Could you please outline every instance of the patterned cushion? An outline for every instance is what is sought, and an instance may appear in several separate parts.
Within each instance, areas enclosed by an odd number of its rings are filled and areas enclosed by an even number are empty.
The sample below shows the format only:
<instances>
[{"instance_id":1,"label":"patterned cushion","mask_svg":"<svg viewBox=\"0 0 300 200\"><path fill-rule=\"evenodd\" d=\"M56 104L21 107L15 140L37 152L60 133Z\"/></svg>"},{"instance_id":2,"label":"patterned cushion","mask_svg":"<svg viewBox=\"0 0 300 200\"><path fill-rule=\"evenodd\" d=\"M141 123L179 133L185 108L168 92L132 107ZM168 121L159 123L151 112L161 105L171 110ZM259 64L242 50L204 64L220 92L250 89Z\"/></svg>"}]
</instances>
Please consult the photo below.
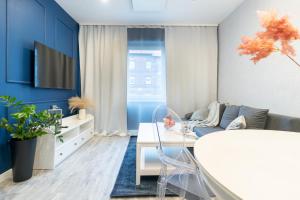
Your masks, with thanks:
<instances>
[{"instance_id":1,"label":"patterned cushion","mask_svg":"<svg viewBox=\"0 0 300 200\"><path fill-rule=\"evenodd\" d=\"M234 120L227 126L226 130L232 130L245 129L246 127L246 123L245 118L244 116L240 116L238 117Z\"/></svg>"}]
</instances>

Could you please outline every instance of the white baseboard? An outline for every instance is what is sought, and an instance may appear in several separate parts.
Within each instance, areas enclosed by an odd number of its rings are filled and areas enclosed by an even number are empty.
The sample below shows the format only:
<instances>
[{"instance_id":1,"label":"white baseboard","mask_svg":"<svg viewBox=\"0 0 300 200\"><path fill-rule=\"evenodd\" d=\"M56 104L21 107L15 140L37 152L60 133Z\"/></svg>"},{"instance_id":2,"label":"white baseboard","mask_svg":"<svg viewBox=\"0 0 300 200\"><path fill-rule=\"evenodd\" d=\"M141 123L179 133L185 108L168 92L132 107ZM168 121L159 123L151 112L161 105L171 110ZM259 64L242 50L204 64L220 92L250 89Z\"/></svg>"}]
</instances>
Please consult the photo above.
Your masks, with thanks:
<instances>
[{"instance_id":1,"label":"white baseboard","mask_svg":"<svg viewBox=\"0 0 300 200\"><path fill-rule=\"evenodd\" d=\"M10 178L11 180L12 176L12 169L9 170L1 174L0 175L0 182L4 181Z\"/></svg>"},{"instance_id":2,"label":"white baseboard","mask_svg":"<svg viewBox=\"0 0 300 200\"><path fill-rule=\"evenodd\" d=\"M116 131L114 132L110 132L104 131L102 132L95 132L94 136L95 134L95 136L108 137L118 136L121 137L125 137L129 136L129 134L125 132Z\"/></svg>"},{"instance_id":3,"label":"white baseboard","mask_svg":"<svg viewBox=\"0 0 300 200\"><path fill-rule=\"evenodd\" d=\"M138 130L128 130L128 134L131 136L137 136L138 134Z\"/></svg>"}]
</instances>

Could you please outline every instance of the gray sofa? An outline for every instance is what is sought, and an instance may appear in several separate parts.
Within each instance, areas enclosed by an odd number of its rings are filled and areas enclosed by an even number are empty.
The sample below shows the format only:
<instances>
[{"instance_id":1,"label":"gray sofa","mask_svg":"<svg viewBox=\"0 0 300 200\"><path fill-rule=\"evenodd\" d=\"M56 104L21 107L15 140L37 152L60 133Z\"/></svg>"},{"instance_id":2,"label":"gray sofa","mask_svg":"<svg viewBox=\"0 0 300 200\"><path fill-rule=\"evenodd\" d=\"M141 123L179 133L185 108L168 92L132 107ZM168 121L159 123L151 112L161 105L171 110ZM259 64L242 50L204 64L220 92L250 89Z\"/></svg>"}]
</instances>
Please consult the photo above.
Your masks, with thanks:
<instances>
[{"instance_id":1,"label":"gray sofa","mask_svg":"<svg viewBox=\"0 0 300 200\"><path fill-rule=\"evenodd\" d=\"M267 119L265 129L268 130L278 130L285 131L300 132L300 118L291 117L287 116L269 113L267 117ZM210 133L219 131L223 131L224 129L219 126L215 127L195 127L193 131L200 137Z\"/></svg>"}]
</instances>

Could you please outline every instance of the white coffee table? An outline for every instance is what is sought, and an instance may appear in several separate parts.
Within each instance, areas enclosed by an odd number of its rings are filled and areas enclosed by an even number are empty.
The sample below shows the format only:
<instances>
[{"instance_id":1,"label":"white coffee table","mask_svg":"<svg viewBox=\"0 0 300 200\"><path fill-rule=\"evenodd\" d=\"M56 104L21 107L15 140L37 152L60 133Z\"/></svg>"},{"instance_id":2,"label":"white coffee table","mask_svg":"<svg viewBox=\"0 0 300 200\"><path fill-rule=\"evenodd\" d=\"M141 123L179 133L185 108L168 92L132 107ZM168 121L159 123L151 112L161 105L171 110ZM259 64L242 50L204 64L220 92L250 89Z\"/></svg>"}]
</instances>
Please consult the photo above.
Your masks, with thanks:
<instances>
[{"instance_id":1,"label":"white coffee table","mask_svg":"<svg viewBox=\"0 0 300 200\"><path fill-rule=\"evenodd\" d=\"M140 123L138 133L136 148L136 185L140 185L140 180L141 176L150 176L159 175L160 171L161 165L156 148L158 141L154 136L152 123ZM161 131L161 141L163 144L163 146L175 147L179 147L183 145L183 141L186 147L193 147L196 139L190 137L183 139L184 138L180 135L168 132ZM171 153L178 153L176 150Z\"/></svg>"}]
</instances>

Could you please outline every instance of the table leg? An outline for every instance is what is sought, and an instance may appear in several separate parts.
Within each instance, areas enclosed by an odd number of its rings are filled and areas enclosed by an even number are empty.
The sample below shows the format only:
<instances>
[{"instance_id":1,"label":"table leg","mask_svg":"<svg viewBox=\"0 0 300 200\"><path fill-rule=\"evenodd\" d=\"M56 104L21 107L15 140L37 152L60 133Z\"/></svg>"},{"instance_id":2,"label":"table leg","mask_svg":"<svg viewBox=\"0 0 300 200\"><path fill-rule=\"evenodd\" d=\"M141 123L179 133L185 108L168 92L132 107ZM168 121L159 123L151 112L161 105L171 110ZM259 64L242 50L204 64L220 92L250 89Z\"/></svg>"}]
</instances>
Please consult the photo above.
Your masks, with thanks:
<instances>
[{"instance_id":1,"label":"table leg","mask_svg":"<svg viewBox=\"0 0 300 200\"><path fill-rule=\"evenodd\" d=\"M140 185L140 168L141 162L140 164L141 160L140 162L141 156L141 148L139 144L137 142L136 149L136 185Z\"/></svg>"}]
</instances>

